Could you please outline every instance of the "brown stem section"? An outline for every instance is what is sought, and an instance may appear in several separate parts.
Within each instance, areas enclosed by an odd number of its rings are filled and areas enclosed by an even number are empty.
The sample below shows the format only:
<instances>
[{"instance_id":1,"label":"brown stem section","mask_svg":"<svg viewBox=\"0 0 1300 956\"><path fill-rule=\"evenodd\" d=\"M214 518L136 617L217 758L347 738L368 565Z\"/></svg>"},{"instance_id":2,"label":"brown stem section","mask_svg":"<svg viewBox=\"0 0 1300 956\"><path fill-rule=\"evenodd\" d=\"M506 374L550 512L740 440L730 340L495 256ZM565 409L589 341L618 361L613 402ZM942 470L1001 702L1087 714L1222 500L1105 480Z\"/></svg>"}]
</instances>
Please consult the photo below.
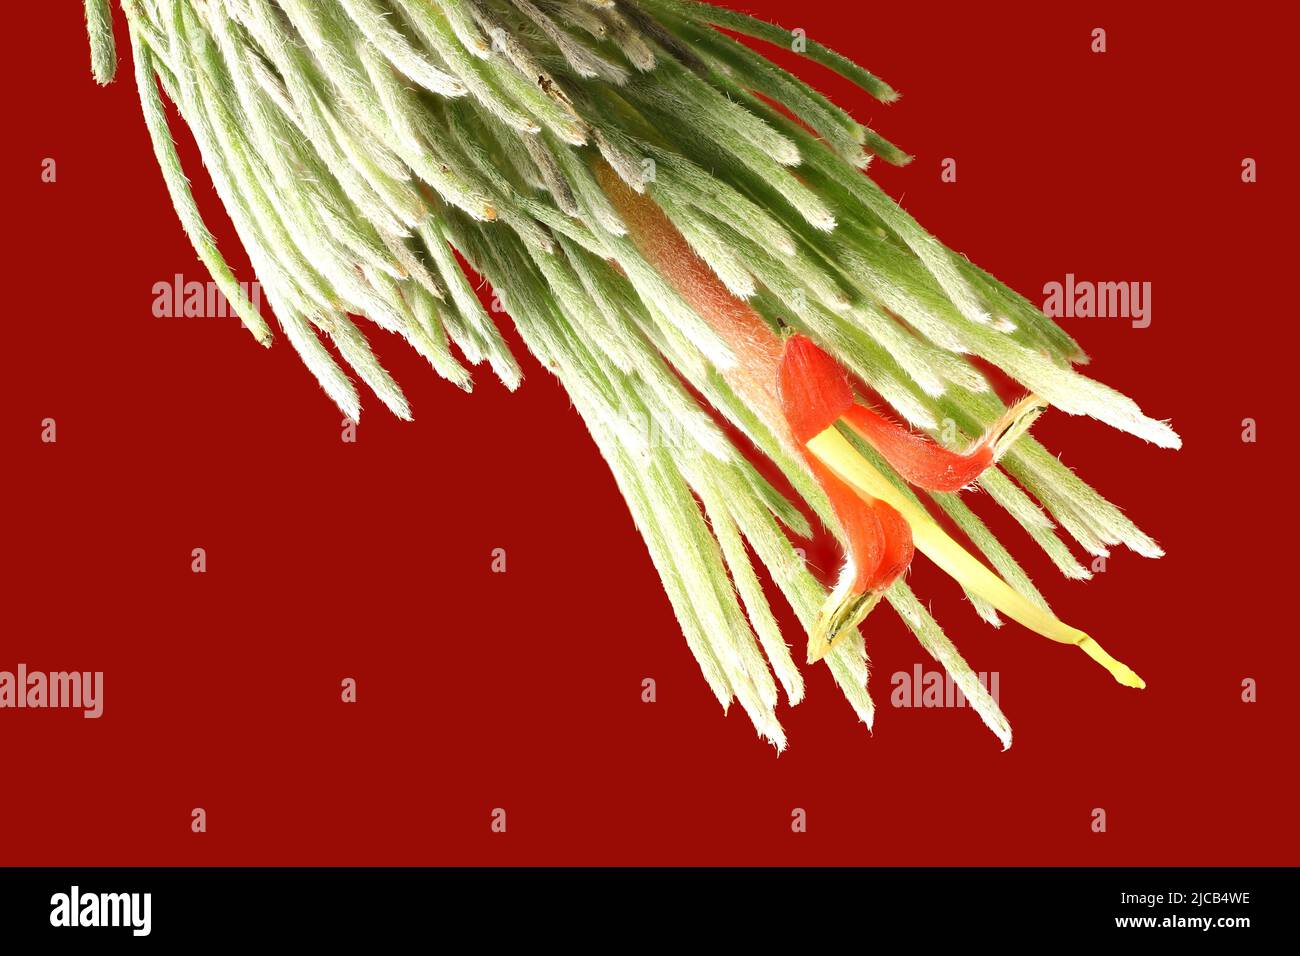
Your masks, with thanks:
<instances>
[{"instance_id":1,"label":"brown stem section","mask_svg":"<svg viewBox=\"0 0 1300 956\"><path fill-rule=\"evenodd\" d=\"M790 450L798 448L788 427L781 406L778 385L778 373L783 351L782 342L764 319L745 303L733 296L652 199L634 192L607 164L599 162L595 169L599 182L629 230L629 237L643 257L657 270L720 337L735 358L734 366L720 371L728 384Z\"/></svg>"}]
</instances>

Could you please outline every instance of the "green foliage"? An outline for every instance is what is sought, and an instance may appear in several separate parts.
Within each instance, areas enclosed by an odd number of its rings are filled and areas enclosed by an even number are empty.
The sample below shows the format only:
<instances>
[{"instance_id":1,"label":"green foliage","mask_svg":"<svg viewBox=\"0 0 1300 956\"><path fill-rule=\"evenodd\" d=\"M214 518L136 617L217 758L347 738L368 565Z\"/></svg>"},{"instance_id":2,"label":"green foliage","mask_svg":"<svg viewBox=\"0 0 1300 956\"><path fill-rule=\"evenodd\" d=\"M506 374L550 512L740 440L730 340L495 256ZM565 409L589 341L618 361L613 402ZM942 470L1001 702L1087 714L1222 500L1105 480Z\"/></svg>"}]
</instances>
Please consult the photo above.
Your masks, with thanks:
<instances>
[{"instance_id":1,"label":"green foliage","mask_svg":"<svg viewBox=\"0 0 1300 956\"><path fill-rule=\"evenodd\" d=\"M176 211L199 256L256 339L269 344L271 329L242 294L199 215L170 137L159 84L188 124L286 337L335 403L358 419L362 400L348 369L399 418L412 414L406 398L373 352L354 315L404 339L457 388L472 388L469 365L485 363L513 390L521 369L455 260L454 247L492 284L530 350L565 385L624 494L707 682L724 706L737 698L762 735L781 747L777 685L793 705L806 690L749 559L751 549L807 629L825 594L780 527L809 532L801 510L762 477L711 416L722 416L779 469L792 493L838 533L823 496L802 465L718 375L736 361L725 343L638 251L591 170L606 162L630 188L654 200L723 283L773 325L808 332L915 426L937 432L946 418L972 436L1005 411L968 355L988 361L1067 412L1088 415L1164 446L1179 442L1169 426L1146 417L1131 400L1071 369L1082 351L1039 310L933 238L862 172L873 156L903 164L908 156L794 76L714 27L790 48L792 35L774 25L706 4L674 0L123 0L145 120ZM1005 464L980 480L992 500L1012 514L1068 578L1089 576L1055 532L1054 519L1091 554L1121 543L1155 557L1157 545L1033 439L1022 439ZM901 581L887 596L925 649L950 670L988 726L1009 746L1008 723L925 608ZM1047 604L1007 549L956 495L934 497L1012 586L1041 606ZM872 721L864 644L856 633L825 660L859 718ZM85 0L94 76L111 80L115 59L107 0ZM898 97L883 81L810 39L795 48L887 103ZM790 120L765 100L779 101L814 131Z\"/></svg>"}]
</instances>

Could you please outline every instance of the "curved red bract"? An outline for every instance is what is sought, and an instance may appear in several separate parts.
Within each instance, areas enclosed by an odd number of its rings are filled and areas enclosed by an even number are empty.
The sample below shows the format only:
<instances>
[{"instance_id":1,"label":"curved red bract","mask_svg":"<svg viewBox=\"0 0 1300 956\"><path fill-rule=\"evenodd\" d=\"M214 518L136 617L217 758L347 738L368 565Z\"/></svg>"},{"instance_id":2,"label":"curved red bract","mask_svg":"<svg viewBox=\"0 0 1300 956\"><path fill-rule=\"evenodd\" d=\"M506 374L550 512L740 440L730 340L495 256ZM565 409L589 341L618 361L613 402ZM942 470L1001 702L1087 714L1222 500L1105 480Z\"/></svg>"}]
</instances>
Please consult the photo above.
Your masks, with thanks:
<instances>
[{"instance_id":1,"label":"curved red bract","mask_svg":"<svg viewBox=\"0 0 1300 956\"><path fill-rule=\"evenodd\" d=\"M889 462L892 467L909 483L931 491L954 492L967 486L993 463L992 447L986 442L979 445L971 452L963 454L945 449L923 435L916 434L865 406L853 405L842 415L846 422Z\"/></svg>"}]
</instances>

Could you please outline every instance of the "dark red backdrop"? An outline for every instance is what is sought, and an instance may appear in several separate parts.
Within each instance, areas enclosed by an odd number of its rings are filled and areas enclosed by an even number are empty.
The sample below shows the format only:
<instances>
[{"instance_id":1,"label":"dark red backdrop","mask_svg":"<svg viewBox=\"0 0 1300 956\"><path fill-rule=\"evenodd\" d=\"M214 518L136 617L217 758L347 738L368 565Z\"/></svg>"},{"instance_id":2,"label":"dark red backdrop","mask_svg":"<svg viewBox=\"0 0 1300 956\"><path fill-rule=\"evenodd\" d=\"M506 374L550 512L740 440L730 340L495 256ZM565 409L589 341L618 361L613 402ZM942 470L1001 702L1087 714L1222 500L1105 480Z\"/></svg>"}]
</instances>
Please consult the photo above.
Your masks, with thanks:
<instances>
[{"instance_id":1,"label":"dark red backdrop","mask_svg":"<svg viewBox=\"0 0 1300 956\"><path fill-rule=\"evenodd\" d=\"M996 523L1063 616L1089 629L1149 680L1145 693L1123 690L1083 657L1010 625L996 633L978 621L952 585L919 560L912 580L977 670L997 669L1016 745L1006 754L970 711L891 709L888 676L925 658L892 613L874 615L869 633L879 714L874 736L858 723L823 669L809 670L809 700L781 714L793 746L778 759L737 708L724 718L700 677L614 485L561 389L529 356L517 396L480 371L474 396L459 394L392 339L376 341L415 406L416 423L399 424L371 399L355 446L339 442L339 416L284 342L265 353L233 321L152 318L152 284L178 273L205 278L170 209L128 75L106 91L91 83L78 3L17 4L9 13L9 145L2 153L10 219L3 449L8 482L0 668L104 670L106 716L95 722L67 712L0 711L0 864L833 863L1296 863L1293 811L1295 630L1277 612L1294 593L1293 566L1269 540L1293 528L1288 493L1276 488L1294 421L1280 394L1294 380L1291 96L1291 34L1263 8L1214 20L1132 4L897 4L749 2L750 7L839 47L905 92L886 109L815 67L800 71L918 157L910 169L877 171L886 187L946 241L1036 299L1044 282L1064 277L1152 281L1153 325L1077 319L1068 326L1095 356L1092 372L1177 424L1187 448L1163 452L1090 421L1049 415L1038 433L1161 540L1170 557L1153 563L1120 550L1091 584L1066 583L1019 530ZM189 141L181 143L202 204L218 208ZM224 216L212 213L228 257L248 276ZM338 702L343 677L359 680L359 703ZM508 574L488 573L494 547L508 549ZM191 548L207 548L209 573L190 573ZM1242 418L1259 419L1259 443L1241 443ZM1094 26L1108 30L1109 53L1088 51ZM1242 157L1258 159L1259 183L1241 183ZM940 183L939 162L957 158L958 183ZM508 833L489 832L492 808L508 810ZM190 832L191 808L207 809L208 833ZM57 445L39 442L43 418L57 419ZM1259 703L1240 702L1243 678L1258 680ZM793 807L808 810L808 833L791 833ZM1094 807L1108 810L1108 833L1090 832ZM658 703L639 700L645 676L658 681ZM45 157L57 160L57 184L40 182Z\"/></svg>"}]
</instances>

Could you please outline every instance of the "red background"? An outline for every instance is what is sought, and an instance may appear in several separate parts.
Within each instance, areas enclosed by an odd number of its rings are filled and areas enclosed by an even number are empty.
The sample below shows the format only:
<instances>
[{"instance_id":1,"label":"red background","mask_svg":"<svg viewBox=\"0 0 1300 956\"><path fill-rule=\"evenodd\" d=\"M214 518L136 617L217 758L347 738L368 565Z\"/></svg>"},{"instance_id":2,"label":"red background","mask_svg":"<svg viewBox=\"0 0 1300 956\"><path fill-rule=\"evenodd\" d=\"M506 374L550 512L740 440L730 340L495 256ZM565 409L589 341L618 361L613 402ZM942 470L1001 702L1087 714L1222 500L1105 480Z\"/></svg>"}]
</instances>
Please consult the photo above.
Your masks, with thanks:
<instances>
[{"instance_id":1,"label":"red background","mask_svg":"<svg viewBox=\"0 0 1300 956\"><path fill-rule=\"evenodd\" d=\"M1288 491L1275 490L1294 423L1280 390L1294 384L1292 116L1292 34L1267 4L1240 16L1161 13L1155 5L774 3L749 0L750 8L832 44L900 88L903 101L883 108L827 72L803 63L799 72L918 157L910 168L875 173L937 235L1036 300L1044 283L1065 277L1153 282L1153 325L1140 331L1119 320L1065 320L1094 358L1091 373L1135 396L1152 415L1172 418L1187 447L1165 452L1088 420L1048 415L1037 433L1160 540L1170 556L1153 562L1119 549L1092 583L1065 582L1024 534L976 499L1063 617L1088 629L1148 679L1146 692L1124 690L1083 657L1009 624L999 633L978 622L954 585L919 559L911 579L976 670L997 670L1016 745L1006 754L971 711L891 709L889 675L927 659L892 612L874 614L868 634L878 712L874 736L858 723L824 668L808 670L809 699L780 713L792 743L781 757L759 740L738 706L725 718L699 675L616 488L560 387L511 337L527 377L515 396L480 369L474 396L458 393L392 337L371 336L413 403L415 424L396 422L371 398L354 446L339 441L340 417L283 340L264 352L233 321L153 318L151 285L176 273L206 279L173 215L141 121L127 58L112 88L92 84L79 3L13 4L4 174L10 217L3 447L7 482L0 668L104 670L106 715L96 722L65 711L0 711L0 864L475 864L479 863L1294 864L1295 632L1277 613L1294 592L1293 565L1270 542L1293 527ZM250 275L187 136L180 137L187 168L237 274ZM209 573L190 573L191 548L207 548ZM345 676L359 680L359 703L338 702ZM494 547L508 550L508 574L488 573ZM508 810L508 833L489 832L491 808ZM940 183L940 159L957 158L958 182ZM1088 51L1094 26L1108 30L1109 52ZM58 444L39 442L44 417L57 419ZM1240 441L1245 416L1259 420L1258 444ZM1109 832L1090 832L1092 808L1107 809ZM1240 702L1244 677L1258 680L1259 703ZM1259 161L1259 183L1241 183L1245 156ZM808 833L791 833L792 808L807 809ZM208 833L191 833L190 810L207 810ZM57 160L57 184L39 181L43 158ZM658 702L641 703L640 681L657 680Z\"/></svg>"}]
</instances>

